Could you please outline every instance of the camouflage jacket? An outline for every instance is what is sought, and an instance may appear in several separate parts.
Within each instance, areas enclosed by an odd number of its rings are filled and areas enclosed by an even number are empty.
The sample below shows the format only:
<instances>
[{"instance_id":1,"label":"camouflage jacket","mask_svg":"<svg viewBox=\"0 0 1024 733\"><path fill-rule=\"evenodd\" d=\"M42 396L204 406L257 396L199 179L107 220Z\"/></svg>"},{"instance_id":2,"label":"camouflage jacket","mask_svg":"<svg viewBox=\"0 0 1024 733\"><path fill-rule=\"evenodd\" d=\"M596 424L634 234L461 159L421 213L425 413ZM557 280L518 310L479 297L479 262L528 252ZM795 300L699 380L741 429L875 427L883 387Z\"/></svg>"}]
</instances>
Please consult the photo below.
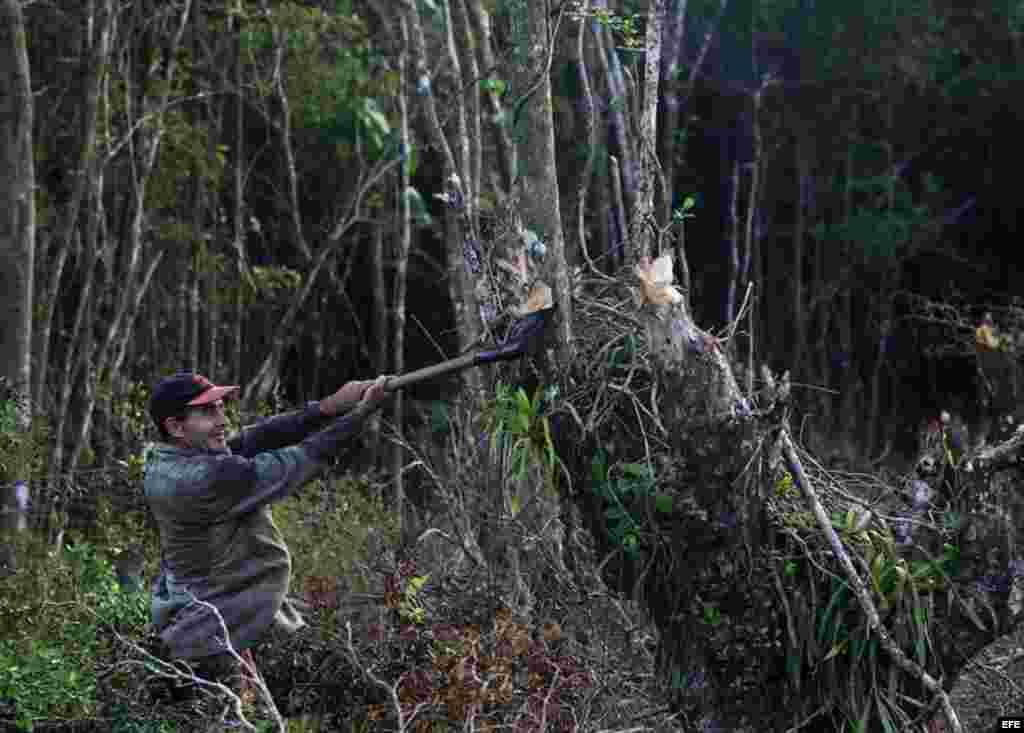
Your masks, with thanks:
<instances>
[{"instance_id":1,"label":"camouflage jacket","mask_svg":"<svg viewBox=\"0 0 1024 733\"><path fill-rule=\"evenodd\" d=\"M159 526L162 551L162 569L153 586L152 613L154 625L173 657L198 658L225 651L224 626L238 652L256 644L272 625L291 632L305 625L301 616L287 598L291 565L290 553L271 515L269 504L287 497L316 475L358 429L364 415L358 408L335 420L321 415L318 404L312 402L305 410L269 418L230 438L226 451L216 452L159 444L151 451L145 466L145 495ZM216 608L224 622L209 608L194 601L204 601Z\"/></svg>"}]
</instances>

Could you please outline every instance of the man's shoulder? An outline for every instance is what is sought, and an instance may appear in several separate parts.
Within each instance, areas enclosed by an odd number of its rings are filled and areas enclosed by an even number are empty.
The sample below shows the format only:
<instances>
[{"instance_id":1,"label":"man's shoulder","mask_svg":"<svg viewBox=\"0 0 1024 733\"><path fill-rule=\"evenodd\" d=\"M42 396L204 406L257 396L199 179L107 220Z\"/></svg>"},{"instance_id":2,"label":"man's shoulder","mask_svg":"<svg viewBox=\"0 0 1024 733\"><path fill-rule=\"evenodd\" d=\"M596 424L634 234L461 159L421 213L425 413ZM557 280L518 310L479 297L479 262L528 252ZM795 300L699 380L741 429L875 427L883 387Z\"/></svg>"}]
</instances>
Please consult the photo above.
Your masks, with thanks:
<instances>
[{"instance_id":1,"label":"man's shoulder","mask_svg":"<svg viewBox=\"0 0 1024 733\"><path fill-rule=\"evenodd\" d=\"M229 451L214 453L181 449L171 446L162 446L156 450L153 460L147 465L144 483L146 496L178 496L204 492L220 481L244 478L250 469L248 460Z\"/></svg>"}]
</instances>

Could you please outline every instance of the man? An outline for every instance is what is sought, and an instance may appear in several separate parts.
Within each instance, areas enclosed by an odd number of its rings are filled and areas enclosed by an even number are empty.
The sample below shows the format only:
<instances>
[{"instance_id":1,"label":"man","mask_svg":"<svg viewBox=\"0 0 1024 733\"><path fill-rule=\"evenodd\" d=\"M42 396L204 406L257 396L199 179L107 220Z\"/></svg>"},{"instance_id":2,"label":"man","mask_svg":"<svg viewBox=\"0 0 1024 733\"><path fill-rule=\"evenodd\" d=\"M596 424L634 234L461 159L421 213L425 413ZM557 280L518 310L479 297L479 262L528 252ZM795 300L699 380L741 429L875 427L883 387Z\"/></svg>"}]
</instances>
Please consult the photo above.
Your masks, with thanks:
<instances>
[{"instance_id":1,"label":"man","mask_svg":"<svg viewBox=\"0 0 1024 733\"><path fill-rule=\"evenodd\" d=\"M325 467L385 398L385 375L374 381L351 381L320 403L310 403L304 410L271 417L227 439L224 400L238 395L238 386L217 386L198 373L184 372L163 379L154 387L149 409L162 439L146 459L145 494L159 526L162 551L161 573L153 585L152 621L171 658L184 659L197 666L201 676L233 681L238 691L239 667L227 650L227 642L251 664L251 649L266 639L295 632L306 624L287 596L291 566L290 555L282 536L271 519L270 504L288 497ZM213 610L195 601L204 601L217 609Z\"/></svg>"}]
</instances>

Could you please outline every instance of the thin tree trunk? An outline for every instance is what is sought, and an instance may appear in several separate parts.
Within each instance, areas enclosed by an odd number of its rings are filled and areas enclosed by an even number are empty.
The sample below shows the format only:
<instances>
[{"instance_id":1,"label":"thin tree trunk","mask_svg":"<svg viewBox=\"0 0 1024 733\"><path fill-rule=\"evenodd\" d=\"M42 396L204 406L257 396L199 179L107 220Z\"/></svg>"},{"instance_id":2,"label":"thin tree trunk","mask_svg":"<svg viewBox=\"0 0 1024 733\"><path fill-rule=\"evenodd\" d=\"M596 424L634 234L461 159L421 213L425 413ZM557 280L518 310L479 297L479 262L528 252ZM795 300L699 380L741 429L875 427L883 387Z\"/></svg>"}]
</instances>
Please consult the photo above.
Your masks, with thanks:
<instances>
[{"instance_id":1,"label":"thin tree trunk","mask_svg":"<svg viewBox=\"0 0 1024 733\"><path fill-rule=\"evenodd\" d=\"M490 113L489 118L490 127L497 146L499 168L501 173L500 194L506 196L510 193L513 180L517 173L517 159L515 146L511 139L505 117L505 112L499 92L493 85L488 85L485 96ZM472 24L476 43L480 56L480 66L489 74L498 67L493 48L490 15L484 8L482 3L471 0L462 0L468 2L470 20Z\"/></svg>"},{"instance_id":2,"label":"thin tree trunk","mask_svg":"<svg viewBox=\"0 0 1024 733\"><path fill-rule=\"evenodd\" d=\"M312 262L312 254L304 235L299 204L299 191L298 178L291 136L290 111L290 102L285 89L282 69L285 46L284 35L279 27L273 26L273 32L275 50L274 73L273 71L275 97L281 109L278 127L280 134L288 182L289 206L295 244L306 263Z\"/></svg>"},{"instance_id":3,"label":"thin tree trunk","mask_svg":"<svg viewBox=\"0 0 1024 733\"><path fill-rule=\"evenodd\" d=\"M233 246L237 271L235 312L232 343L233 351L231 365L232 379L238 384L244 384L244 375L242 371L242 343L243 327L246 310L244 303L243 292L248 270L245 254L244 187L244 160L245 152L244 99L242 85L242 71L243 63L240 19L243 0L238 0L236 8L239 12L228 17L229 31L235 34L233 69L234 78L235 124L232 163L233 205L232 218Z\"/></svg>"},{"instance_id":4,"label":"thin tree trunk","mask_svg":"<svg viewBox=\"0 0 1024 733\"><path fill-rule=\"evenodd\" d=\"M458 217L452 213L453 205L465 204L466 198L462 174L462 161L457 160L443 130L438 113L427 56L425 39L418 8L414 4L406 9L417 87L423 103L431 142L442 156L443 166L442 174L446 184L449 205L446 209L447 246L446 251L446 267L449 291L457 333L457 348L461 352L479 340L482 324L470 278L465 271L472 263L463 264L467 251L477 246L471 232L466 232ZM480 388L480 377L476 370L468 370L461 375L465 384L474 392Z\"/></svg>"},{"instance_id":5,"label":"thin tree trunk","mask_svg":"<svg viewBox=\"0 0 1024 733\"><path fill-rule=\"evenodd\" d=\"M68 205L63 211L58 229L60 233L55 239L56 252L44 254L44 259L52 259L49 281L40 306L42 321L39 327L33 404L43 410L49 371L49 359L53 320L56 313L64 268L75 237L80 210L90 182L89 171L93 170L97 149L97 116L100 91L111 47L111 31L114 20L112 0L90 0L86 7L87 24L93 29L93 36L88 39L89 59L81 61L84 67L82 90L83 101L81 138L78 142L77 164L72 173L74 183ZM96 18L98 1L100 17Z\"/></svg>"},{"instance_id":6,"label":"thin tree trunk","mask_svg":"<svg viewBox=\"0 0 1024 733\"><path fill-rule=\"evenodd\" d=\"M190 259L190 265L185 271L188 284L188 304L189 338L187 356L188 369L199 372L200 315L200 272L199 265L201 244L197 241L191 245L192 255ZM199 208L198 201L200 196L198 193L192 227L201 227L201 217L198 213ZM195 236L200 236L200 229L194 228Z\"/></svg>"},{"instance_id":7,"label":"thin tree trunk","mask_svg":"<svg viewBox=\"0 0 1024 733\"><path fill-rule=\"evenodd\" d=\"M90 366L95 341L93 337L94 324L92 320L93 308L93 288L96 278L99 243L97 239L99 216L99 198L102 186L102 173L92 172L95 200L89 216L87 240L82 250L82 257L76 268L84 278L68 340L66 354L57 389L57 403L51 417L55 426L48 468L48 495L51 500L59 482L67 441L66 433L71 415L71 403L72 395L79 373ZM101 286L97 297L101 299L105 295Z\"/></svg>"},{"instance_id":8,"label":"thin tree trunk","mask_svg":"<svg viewBox=\"0 0 1024 733\"><path fill-rule=\"evenodd\" d=\"M207 362L206 372L211 375L210 379L217 379L212 375L217 375L219 370L218 362L219 358L218 341L219 333L220 305L218 301L220 297L218 290L218 274L215 268L209 275L207 290L207 306L206 310L207 316Z\"/></svg>"},{"instance_id":9,"label":"thin tree trunk","mask_svg":"<svg viewBox=\"0 0 1024 733\"><path fill-rule=\"evenodd\" d=\"M15 403L15 432L27 438L33 418L31 359L32 355L35 222L35 176L33 154L33 122L34 110L25 26L19 0L0 0L0 301L3 305L4 322L0 330L0 378ZM26 438L22 455L7 457L15 481L0 485L0 531L21 530L27 526L27 505L30 492L29 477L26 472L26 457L29 445ZM12 548L4 560L12 571L16 560Z\"/></svg>"},{"instance_id":10,"label":"thin tree trunk","mask_svg":"<svg viewBox=\"0 0 1024 733\"><path fill-rule=\"evenodd\" d=\"M215 258L219 253L221 238L223 231L223 215L218 192L215 187L206 192L205 206L210 215L210 231L206 241L211 263L206 284L206 294L205 325L207 338L206 359L206 372L212 380L223 379L223 375L218 376L219 368L219 347L221 304L221 295L218 289L219 273ZM208 144L207 155L211 165L215 165L218 145L223 137L224 127L224 108L211 98L206 103L207 116L211 123L212 129L208 134Z\"/></svg>"},{"instance_id":11,"label":"thin tree trunk","mask_svg":"<svg viewBox=\"0 0 1024 733\"><path fill-rule=\"evenodd\" d=\"M654 202L657 139L657 109L661 68L661 32L664 24L666 0L650 0L646 31L644 85L638 140L638 155L639 169L636 174L635 196L631 218L629 262L650 258L661 245L652 238L656 225Z\"/></svg>"},{"instance_id":12,"label":"thin tree trunk","mask_svg":"<svg viewBox=\"0 0 1024 733\"><path fill-rule=\"evenodd\" d=\"M625 200L623 193L623 183L621 167L617 156L609 156L609 173L611 188L613 213L612 218L616 226L616 240L613 244L613 250L611 258L613 273L624 267L627 260L625 252L627 243L628 231Z\"/></svg>"},{"instance_id":13,"label":"thin tree trunk","mask_svg":"<svg viewBox=\"0 0 1024 733\"><path fill-rule=\"evenodd\" d=\"M466 194L472 203L471 210L473 217L474 231L479 232L478 214L482 187L482 124L481 87L480 72L476 57L476 49L477 41L470 26L470 22L466 5L467 0L450 0L451 9L451 19L454 24L454 36L457 43L461 65L465 67L467 74L466 83L459 88L465 90L468 97L465 112L467 127L468 158L463 167L467 172Z\"/></svg>"},{"instance_id":14,"label":"thin tree trunk","mask_svg":"<svg viewBox=\"0 0 1024 733\"><path fill-rule=\"evenodd\" d=\"M730 275L727 292L724 319L725 324L731 323L736 316L736 304L737 292L743 281L739 252L739 228L740 224L738 210L740 182L740 164L738 159L733 159L730 178L729 227L728 252L730 267Z\"/></svg>"},{"instance_id":15,"label":"thin tree trunk","mask_svg":"<svg viewBox=\"0 0 1024 733\"><path fill-rule=\"evenodd\" d=\"M115 349L118 339L130 337L129 328L160 257L156 256L150 262L150 269L139 283L139 277L145 246L143 239L143 223L145 215L145 191L154 169L164 130L164 115L167 109L173 80L177 69L176 55L184 33L191 8L191 0L185 0L169 43L167 60L163 67L163 74L159 74L161 59L155 59L147 71L146 79L162 78L163 84L157 99L144 95L141 113L151 119L151 127L140 132L140 142L137 149L139 159L135 167L134 194L134 207L128 241L129 250L125 270L119 281L124 283L106 336L94 362L85 376L83 393L84 405L83 418L78 428L66 469L69 473L75 470L91 433L93 411L95 407L97 382L110 368L115 358Z\"/></svg>"},{"instance_id":16,"label":"thin tree trunk","mask_svg":"<svg viewBox=\"0 0 1024 733\"><path fill-rule=\"evenodd\" d=\"M900 253L897 253L893 269L886 272L881 279L879 298L877 303L879 328L878 349L872 371L870 386L871 397L870 408L866 418L866 430L864 440L864 455L874 455L881 417L882 403L882 374L887 367L890 337L892 327L894 299L890 283L900 283ZM894 211L895 204L897 180L895 155L891 137L896 134L894 122L894 96L888 96L885 103L886 139L884 145L887 155L886 170L888 174L886 205L889 212Z\"/></svg>"},{"instance_id":17,"label":"thin tree trunk","mask_svg":"<svg viewBox=\"0 0 1024 733\"><path fill-rule=\"evenodd\" d=\"M403 162L399 172L398 201L399 213L397 251L394 259L392 287L393 320L391 326L391 368L393 373L400 374L406 369L404 357L406 313L407 271L412 242L411 209L408 193L411 185L410 168L408 162ZM390 462L390 474L394 488L394 511L399 523L399 535L405 542L415 529L408 521L403 472L405 453L401 444L404 440L403 392L399 390L393 398L391 422L396 435L391 447ZM403 149L410 150L412 143L410 134L408 109L410 49L408 21L405 17L400 17L401 50L398 61L399 75L399 91L398 102L400 125L399 132Z\"/></svg>"},{"instance_id":18,"label":"thin tree trunk","mask_svg":"<svg viewBox=\"0 0 1024 733\"><path fill-rule=\"evenodd\" d=\"M595 18L592 22L598 50L598 56L607 87L607 112L610 129L609 137L617 149L616 157L619 162L619 176L625 197L624 202L624 211L633 209L633 196L637 189L635 158L631 130L623 110L627 108L628 101L620 63L609 30ZM630 246L624 248L622 260L616 263L619 267L629 264ZM595 10L607 10L607 0L595 0L594 4ZM628 238L629 224L619 230L624 241Z\"/></svg>"},{"instance_id":19,"label":"thin tree trunk","mask_svg":"<svg viewBox=\"0 0 1024 733\"><path fill-rule=\"evenodd\" d=\"M373 356L373 369L376 374L388 373L389 328L388 296L385 273L385 234L383 222L374 226L370 253L373 288L373 341L375 345ZM379 453L381 426L379 413L375 413L369 421L368 430L370 447L369 452L369 461L372 466L376 466Z\"/></svg>"},{"instance_id":20,"label":"thin tree trunk","mask_svg":"<svg viewBox=\"0 0 1024 733\"><path fill-rule=\"evenodd\" d=\"M838 248L839 271L833 274L839 281L838 334L841 375L840 379L841 407L838 416L840 423L837 427L843 444L842 448L848 459L852 459L856 448L853 444L856 438L857 408L861 398L859 372L853 356L853 302L852 283L847 273L850 269L849 261L850 245L843 241ZM858 138L859 107L855 103L850 130L851 138L844 164L843 220L848 222L853 214L853 180L855 173L854 144Z\"/></svg>"},{"instance_id":21,"label":"thin tree trunk","mask_svg":"<svg viewBox=\"0 0 1024 733\"><path fill-rule=\"evenodd\" d=\"M662 207L659 219L661 226L666 225L671 219L674 200L676 142L680 127L681 111L681 72L679 68L680 61L684 61L684 46L688 0L669 0L663 32L663 48L661 68L661 84L664 112L659 138L658 157L664 172L665 187L662 193Z\"/></svg>"},{"instance_id":22,"label":"thin tree trunk","mask_svg":"<svg viewBox=\"0 0 1024 733\"><path fill-rule=\"evenodd\" d=\"M760 233L757 226L757 220L760 214L760 185L763 148L760 124L761 99L766 86L762 85L754 95L753 101L752 120L754 143L753 159L751 165L751 179L748 197L745 230L745 246L746 258L743 276L747 281L747 267L752 264L753 268L753 288L751 296L751 329L750 352L748 356L748 396L752 391L754 372L753 365L757 359L754 340L755 328L762 309L758 307L762 302L764 289L760 243Z\"/></svg>"},{"instance_id":23,"label":"thin tree trunk","mask_svg":"<svg viewBox=\"0 0 1024 733\"><path fill-rule=\"evenodd\" d=\"M148 292L153 277L164 256L164 252L156 252L142 277L140 285L136 290L129 308L126 327L122 329L109 369L110 373L120 380L120 372L129 349L129 344L134 343L135 323L141 308L142 301Z\"/></svg>"},{"instance_id":24,"label":"thin tree trunk","mask_svg":"<svg viewBox=\"0 0 1024 733\"><path fill-rule=\"evenodd\" d=\"M456 0L441 0L444 17L444 46L452 79L452 93L450 97L455 107L451 112L455 122L454 141L450 143L454 154L455 171L459 185L451 178L446 179L446 189L452 194L445 212L449 232L459 232L460 236L449 238L447 249L447 264L449 275L449 289L453 302L465 301L468 306L464 318L455 320L461 332L464 327L469 344L477 341L485 325L485 319L476 294L487 292L479 286L485 275L474 268L472 262L466 262L468 249L480 252L477 213L478 201L474 198L475 184L472 178L471 157L471 146L466 106L462 97L464 86L461 60L457 48L451 6ZM461 374L463 380L474 392L478 392L483 384L482 375L475 369Z\"/></svg>"},{"instance_id":25,"label":"thin tree trunk","mask_svg":"<svg viewBox=\"0 0 1024 733\"><path fill-rule=\"evenodd\" d=\"M187 270L189 281L189 317L190 323L189 366L192 371L200 371L200 326L201 314L200 301L201 261L203 246L203 207L206 200L200 166L196 163L193 170L192 192L193 196L192 209L192 234L194 238L191 247L191 267ZM198 40L200 14L197 7L193 6L189 30L192 58L199 59ZM211 120L203 120L201 113L197 110L192 120L192 125L201 126L206 122L207 134L212 138L212 133L209 129Z\"/></svg>"},{"instance_id":26,"label":"thin tree trunk","mask_svg":"<svg viewBox=\"0 0 1024 733\"><path fill-rule=\"evenodd\" d=\"M589 0L582 0L579 11L580 17L576 31L575 52L578 78L581 90L580 110L585 136L586 159L577 184L576 195L575 229L573 233L573 245L575 249L588 265L593 275L600 274L587 244L586 213L596 155L596 130L595 109L584 43L585 32L589 25L585 20L589 9ZM608 241L602 237L597 240L605 245ZM598 212L604 212L599 207Z\"/></svg>"},{"instance_id":27,"label":"thin tree trunk","mask_svg":"<svg viewBox=\"0 0 1024 733\"><path fill-rule=\"evenodd\" d=\"M189 324L188 311L188 284L186 279L182 278L177 287L175 300L178 318L178 349L175 360L177 369L182 370L189 368L188 351L188 328ZM178 272L187 271L187 266L181 268Z\"/></svg>"},{"instance_id":28,"label":"thin tree trunk","mask_svg":"<svg viewBox=\"0 0 1024 733\"><path fill-rule=\"evenodd\" d=\"M804 240L806 233L806 217L808 205L808 188L811 184L808 148L811 144L804 132L798 127L796 133L797 137L794 146L795 164L797 175L797 203L794 220L793 241L793 297L792 302L794 337L793 351L790 363L790 371L795 379L799 379L806 373L802 366L807 340L807 321L804 299Z\"/></svg>"}]
</instances>

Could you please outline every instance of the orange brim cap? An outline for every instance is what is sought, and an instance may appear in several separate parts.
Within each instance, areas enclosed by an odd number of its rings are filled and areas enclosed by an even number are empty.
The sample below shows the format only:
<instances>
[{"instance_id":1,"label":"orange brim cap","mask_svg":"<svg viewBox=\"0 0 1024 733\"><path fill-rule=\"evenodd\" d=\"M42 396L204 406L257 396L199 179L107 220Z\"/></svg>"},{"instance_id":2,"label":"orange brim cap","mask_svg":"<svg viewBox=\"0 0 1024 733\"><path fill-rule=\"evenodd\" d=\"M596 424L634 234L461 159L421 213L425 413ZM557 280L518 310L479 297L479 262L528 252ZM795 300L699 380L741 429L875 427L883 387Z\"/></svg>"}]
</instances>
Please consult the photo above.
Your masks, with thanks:
<instances>
[{"instance_id":1,"label":"orange brim cap","mask_svg":"<svg viewBox=\"0 0 1024 733\"><path fill-rule=\"evenodd\" d=\"M240 386L218 386L214 385L186 404L190 406L197 406L236 396L240 390Z\"/></svg>"}]
</instances>

